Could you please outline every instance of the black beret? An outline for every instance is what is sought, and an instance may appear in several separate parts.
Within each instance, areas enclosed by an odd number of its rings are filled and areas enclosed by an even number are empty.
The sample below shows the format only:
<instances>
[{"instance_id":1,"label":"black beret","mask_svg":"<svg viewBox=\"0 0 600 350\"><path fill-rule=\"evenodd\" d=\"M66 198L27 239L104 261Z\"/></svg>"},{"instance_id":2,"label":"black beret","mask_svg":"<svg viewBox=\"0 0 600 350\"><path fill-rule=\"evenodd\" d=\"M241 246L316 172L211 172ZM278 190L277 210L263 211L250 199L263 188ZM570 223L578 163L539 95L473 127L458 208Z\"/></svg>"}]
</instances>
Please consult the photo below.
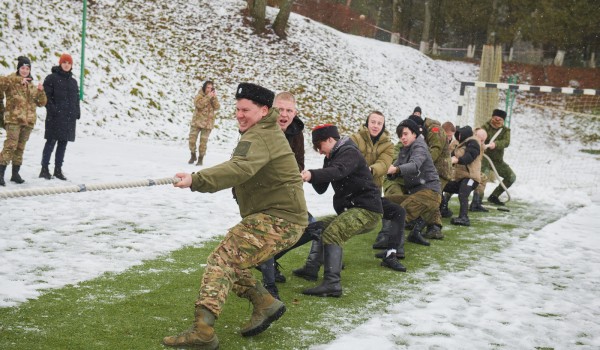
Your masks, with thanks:
<instances>
[{"instance_id":1,"label":"black beret","mask_svg":"<svg viewBox=\"0 0 600 350\"><path fill-rule=\"evenodd\" d=\"M274 92L258 85L250 83L240 83L236 91L235 99L240 99L242 98L251 100L259 104L264 105L270 108L272 107L273 101L275 96Z\"/></svg>"},{"instance_id":2,"label":"black beret","mask_svg":"<svg viewBox=\"0 0 600 350\"><path fill-rule=\"evenodd\" d=\"M421 134L421 129L413 120L407 119L401 122L398 126L396 131L397 131L398 136L400 137L402 133L402 129L405 127L409 128L410 130L418 136Z\"/></svg>"},{"instance_id":3,"label":"black beret","mask_svg":"<svg viewBox=\"0 0 600 350\"><path fill-rule=\"evenodd\" d=\"M504 110L496 109L495 108L492 114L492 117L497 116L503 119L506 119L507 114L506 113Z\"/></svg>"},{"instance_id":4,"label":"black beret","mask_svg":"<svg viewBox=\"0 0 600 350\"><path fill-rule=\"evenodd\" d=\"M318 142L323 141L331 137L335 139L339 139L340 135L336 126L332 124L324 124L316 126L312 130L312 141L314 145Z\"/></svg>"}]
</instances>

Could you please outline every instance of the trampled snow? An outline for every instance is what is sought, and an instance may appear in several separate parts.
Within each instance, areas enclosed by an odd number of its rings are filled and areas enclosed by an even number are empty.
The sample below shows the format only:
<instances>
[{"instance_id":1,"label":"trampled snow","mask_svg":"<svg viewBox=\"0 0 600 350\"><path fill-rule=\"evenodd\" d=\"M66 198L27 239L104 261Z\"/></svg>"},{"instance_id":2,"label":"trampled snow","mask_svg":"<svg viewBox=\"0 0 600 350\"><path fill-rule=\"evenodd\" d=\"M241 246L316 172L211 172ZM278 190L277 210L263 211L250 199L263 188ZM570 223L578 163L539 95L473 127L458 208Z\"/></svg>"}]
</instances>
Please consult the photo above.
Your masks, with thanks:
<instances>
[{"instance_id":1,"label":"trampled snow","mask_svg":"<svg viewBox=\"0 0 600 350\"><path fill-rule=\"evenodd\" d=\"M532 204L541 203L562 215L561 219L514 242L505 249L460 272L443 275L439 281L422 285L423 294L390 305L387 313L373 316L369 321L328 344L315 347L324 349L471 348L600 348L600 246L599 157L579 151L587 147L565 133L571 132L559 118L526 108L512 119L512 142L504 157L517 173L517 181L510 191L512 198ZM228 190L206 195L166 186L150 187L0 200L0 307L11 307L36 298L45 290L92 279L106 272L118 272L187 245L196 244L223 234L240 219L238 209ZM180 171L197 171L198 167L186 164L189 156L186 138L192 98L198 87L197 81L180 79L182 72L172 72L176 79L164 74L175 69L143 60L142 44L132 43L135 47L126 53L135 64L123 67L113 61L110 72L91 71L77 141L68 145L64 169L69 181L39 179L45 110L38 109L39 121L27 145L21 174L27 182L18 186L10 182L1 191L41 187L113 182L170 177ZM458 62L435 61L409 48L343 34L292 14L288 42L311 54L295 60L281 56L256 62L245 58L239 65L263 65L271 59L274 69L262 80L273 84L272 89L280 91L287 85L298 85L324 78L320 66L337 63L341 68L326 78L340 82L336 88L321 92L336 100L382 110L388 117L389 130L420 104L426 116L442 121L455 121L459 81L476 79L478 67ZM213 131L204 168L228 159L238 137L233 113L235 84L220 86L222 109L219 127ZM170 94L181 92L177 103L164 98L161 111L146 112L138 97L129 94L129 84L118 93L109 88L115 76L125 77L141 69L152 83L140 88L149 96L157 96L163 87ZM7 45L17 32L9 30L0 43L0 56L8 62L23 52L35 53L39 46L35 38L23 37ZM239 20L223 7L242 8L243 1L226 0L218 8L201 1L171 2L169 6L196 6L193 11L212 11L210 15L233 21ZM330 192L320 197L309 185L305 186L308 208L317 215L332 213ZM218 45L228 45L252 52L244 37L231 36L217 40ZM307 145L307 168L319 167L323 160ZM24 5L18 8L26 19L54 21L52 15L28 13ZM102 44L90 37L92 58L106 54ZM61 37L45 31L46 45L60 45ZM112 118L114 111L143 116L138 119ZM247 73L233 72L242 81L256 74L260 67ZM33 72L49 71L50 62L38 63ZM66 11L67 23L77 23L77 14ZM318 109L316 105L299 105L300 110ZM369 109L361 110L347 109L365 117ZM291 73L281 68L293 65L293 81ZM4 75L13 71L12 67L2 70ZM286 44L272 44L281 50ZM152 5L139 1L138 7ZM327 107L317 106L321 114ZM361 123L352 121L356 130ZM4 7L10 1L0 0Z\"/></svg>"}]
</instances>

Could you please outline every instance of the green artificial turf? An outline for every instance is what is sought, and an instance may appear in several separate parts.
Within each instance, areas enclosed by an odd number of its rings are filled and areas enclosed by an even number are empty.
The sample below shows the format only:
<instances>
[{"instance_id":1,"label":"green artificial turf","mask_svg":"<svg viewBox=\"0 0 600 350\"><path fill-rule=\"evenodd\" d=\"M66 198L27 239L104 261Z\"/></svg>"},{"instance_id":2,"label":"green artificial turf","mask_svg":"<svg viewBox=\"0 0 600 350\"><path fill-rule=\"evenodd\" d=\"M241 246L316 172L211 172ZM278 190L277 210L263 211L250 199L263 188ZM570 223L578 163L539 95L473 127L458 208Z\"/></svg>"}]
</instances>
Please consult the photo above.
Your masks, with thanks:
<instances>
[{"instance_id":1,"label":"green artificial turf","mask_svg":"<svg viewBox=\"0 0 600 350\"><path fill-rule=\"evenodd\" d=\"M401 262L409 269L405 274L381 267L371 248L376 232L354 237L344 247L345 268L342 274L343 296L339 298L324 298L303 296L301 290L317 284L293 276L291 270L302 266L309 247L306 245L289 253L280 260L287 282L279 285L280 294L287 307L287 313L262 334L252 338L244 338L239 335L239 326L248 319L252 311L252 304L231 294L215 327L222 349L303 349L333 340L338 333L347 331L377 314L385 313L386 306L416 295L425 283L437 280L446 274L464 270L486 256L499 252L510 243L525 237L558 218L559 214L540 207L511 202L509 213L492 209L488 214L470 213L472 227L458 227L449 224L449 219L444 219L444 241L433 241L429 248L406 242L406 259ZM164 349L160 342L164 336L176 334L190 327L193 319L193 307L207 255L213 250L218 241L214 240L197 247L186 247L117 274L107 273L98 278L57 289L45 291L40 297L10 308L0 308L0 349ZM450 206L456 213L458 209L455 198Z\"/></svg>"}]
</instances>

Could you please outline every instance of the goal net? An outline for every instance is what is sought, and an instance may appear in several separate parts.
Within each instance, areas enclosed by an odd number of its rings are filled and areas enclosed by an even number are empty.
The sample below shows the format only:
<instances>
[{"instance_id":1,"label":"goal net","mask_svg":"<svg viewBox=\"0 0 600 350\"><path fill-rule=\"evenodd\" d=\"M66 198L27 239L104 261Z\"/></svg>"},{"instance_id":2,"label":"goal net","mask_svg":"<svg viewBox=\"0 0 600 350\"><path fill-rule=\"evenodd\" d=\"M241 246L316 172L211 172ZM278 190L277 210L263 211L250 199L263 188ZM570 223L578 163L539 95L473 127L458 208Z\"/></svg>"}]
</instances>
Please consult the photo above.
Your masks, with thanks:
<instances>
[{"instance_id":1,"label":"goal net","mask_svg":"<svg viewBox=\"0 0 600 350\"><path fill-rule=\"evenodd\" d=\"M516 173L517 183L542 183L556 180L558 187L571 190L593 191L597 194L600 187L600 98L600 90L501 83L479 82L461 82L458 110L456 120L456 125L470 125L475 127L477 110L476 105L477 94L498 94L497 108L506 110L507 114L505 125L511 129L511 145L506 149L504 159ZM564 157L570 157L569 166L564 167ZM496 187L497 183L489 185L487 189ZM487 116L482 119L488 121L491 116Z\"/></svg>"}]
</instances>

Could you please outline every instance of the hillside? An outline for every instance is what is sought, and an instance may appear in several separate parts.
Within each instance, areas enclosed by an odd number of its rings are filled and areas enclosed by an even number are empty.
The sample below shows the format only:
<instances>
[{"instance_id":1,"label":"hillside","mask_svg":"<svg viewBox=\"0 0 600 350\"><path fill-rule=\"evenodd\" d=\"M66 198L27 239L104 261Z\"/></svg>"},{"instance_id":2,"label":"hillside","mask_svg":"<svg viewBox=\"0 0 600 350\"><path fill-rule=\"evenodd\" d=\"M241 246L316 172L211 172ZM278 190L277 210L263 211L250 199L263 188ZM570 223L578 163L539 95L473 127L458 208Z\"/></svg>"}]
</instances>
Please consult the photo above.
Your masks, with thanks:
<instances>
[{"instance_id":1,"label":"hillside","mask_svg":"<svg viewBox=\"0 0 600 350\"><path fill-rule=\"evenodd\" d=\"M115 136L185 140L192 109L192 99L205 79L214 79L223 102L219 117L226 119L232 116L234 89L240 81L253 81L277 91L289 90L296 94L301 112L310 127L321 121L336 121L346 130L354 130L362 121L370 109L380 110L394 121L404 119L417 104L429 115L445 119L455 114L458 90L456 74L473 76L474 68L470 64L454 65L432 60L410 48L343 34L295 14L290 17L288 40L282 40L270 35L258 37L246 26L241 12L246 3L242 0L207 1L197 0L188 1L176 0L167 2L137 0L129 1L108 0L99 1L88 9L85 69L85 96L80 130L85 134L110 137ZM25 54L33 60L32 73L36 80L42 80L63 51L73 54L75 76L79 79L81 41L81 1L35 0L0 0L2 31L0 39L0 64L4 75L15 70L17 55ZM274 18L276 11L269 8L269 17ZM42 121L45 114L40 110Z\"/></svg>"}]
</instances>

